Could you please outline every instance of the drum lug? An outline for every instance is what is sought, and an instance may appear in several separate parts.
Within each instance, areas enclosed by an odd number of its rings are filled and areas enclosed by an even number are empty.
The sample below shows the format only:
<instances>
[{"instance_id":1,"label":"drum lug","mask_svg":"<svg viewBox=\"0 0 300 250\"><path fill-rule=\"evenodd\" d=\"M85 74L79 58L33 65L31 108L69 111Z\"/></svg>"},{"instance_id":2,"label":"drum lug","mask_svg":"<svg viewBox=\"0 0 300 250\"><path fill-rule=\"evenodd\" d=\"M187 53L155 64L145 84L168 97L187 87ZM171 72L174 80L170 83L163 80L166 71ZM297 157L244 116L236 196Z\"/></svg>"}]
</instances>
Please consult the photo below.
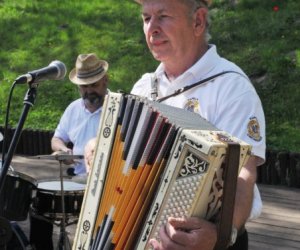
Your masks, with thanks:
<instances>
[{"instance_id":1,"label":"drum lug","mask_svg":"<svg viewBox=\"0 0 300 250\"><path fill-rule=\"evenodd\" d=\"M55 199L53 197L51 204L51 210L54 211L55 211Z\"/></svg>"},{"instance_id":2,"label":"drum lug","mask_svg":"<svg viewBox=\"0 0 300 250\"><path fill-rule=\"evenodd\" d=\"M77 196L74 202L74 210L77 211L78 209L78 203Z\"/></svg>"}]
</instances>

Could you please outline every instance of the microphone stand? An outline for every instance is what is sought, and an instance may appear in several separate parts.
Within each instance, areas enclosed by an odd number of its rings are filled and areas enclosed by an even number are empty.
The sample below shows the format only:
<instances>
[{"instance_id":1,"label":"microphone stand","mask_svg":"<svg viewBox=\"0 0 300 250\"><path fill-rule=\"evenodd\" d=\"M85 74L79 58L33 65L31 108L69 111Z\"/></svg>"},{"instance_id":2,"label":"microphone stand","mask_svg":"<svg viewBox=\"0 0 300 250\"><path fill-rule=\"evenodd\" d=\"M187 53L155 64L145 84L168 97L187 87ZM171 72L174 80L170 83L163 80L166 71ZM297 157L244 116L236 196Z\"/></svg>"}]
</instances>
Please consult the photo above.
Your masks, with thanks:
<instances>
[{"instance_id":1,"label":"microphone stand","mask_svg":"<svg viewBox=\"0 0 300 250\"><path fill-rule=\"evenodd\" d=\"M17 127L15 131L7 153L4 160L0 174L0 195L2 193L5 181L6 176L14 153L22 131L23 126L27 117L29 110L34 104L36 97L36 89L37 85L33 85L35 86L30 86L25 96L23 101L24 105L22 113L19 119L19 121ZM7 235L11 234L10 233L9 230L1 230L0 237L3 241L3 237L11 237ZM5 244L5 240L4 242L0 242L0 245ZM0 218L0 219L8 221L8 220L1 217ZM3 155L6 152L2 152ZM6 138L3 139L6 140Z\"/></svg>"},{"instance_id":2,"label":"microphone stand","mask_svg":"<svg viewBox=\"0 0 300 250\"><path fill-rule=\"evenodd\" d=\"M0 176L0 195L4 186L5 179L14 153L22 131L23 126L27 117L29 110L34 104L36 97L36 90L37 86L38 85L34 84L32 86L31 84L25 96L23 101L24 105L22 113L19 119L19 121L11 142L7 153L2 166L2 170ZM6 152L2 152L3 154ZM6 140L6 138L3 139Z\"/></svg>"}]
</instances>

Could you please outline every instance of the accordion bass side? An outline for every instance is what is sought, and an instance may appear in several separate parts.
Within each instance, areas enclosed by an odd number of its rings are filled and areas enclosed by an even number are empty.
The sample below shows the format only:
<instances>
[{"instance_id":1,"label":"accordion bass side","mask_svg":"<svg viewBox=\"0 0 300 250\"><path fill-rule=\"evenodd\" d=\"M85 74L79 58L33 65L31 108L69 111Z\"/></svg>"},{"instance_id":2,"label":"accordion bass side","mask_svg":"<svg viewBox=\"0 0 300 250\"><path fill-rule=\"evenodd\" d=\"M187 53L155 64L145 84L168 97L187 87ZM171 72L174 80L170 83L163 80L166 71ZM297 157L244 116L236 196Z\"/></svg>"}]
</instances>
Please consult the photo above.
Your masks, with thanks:
<instances>
[{"instance_id":1,"label":"accordion bass side","mask_svg":"<svg viewBox=\"0 0 300 250\"><path fill-rule=\"evenodd\" d=\"M148 239L157 237L160 226L165 222L169 216L195 216L210 219L222 210L222 199L226 166L225 162L228 157L230 144L238 145L238 151L233 151L238 161L237 172L246 162L250 154L251 147L247 144L216 128L198 114L150 101L140 97L110 92L107 96L104 103L98 133L98 139L93 164L89 175L83 202L74 240L73 250L94 249L148 249Z\"/></svg>"}]
</instances>

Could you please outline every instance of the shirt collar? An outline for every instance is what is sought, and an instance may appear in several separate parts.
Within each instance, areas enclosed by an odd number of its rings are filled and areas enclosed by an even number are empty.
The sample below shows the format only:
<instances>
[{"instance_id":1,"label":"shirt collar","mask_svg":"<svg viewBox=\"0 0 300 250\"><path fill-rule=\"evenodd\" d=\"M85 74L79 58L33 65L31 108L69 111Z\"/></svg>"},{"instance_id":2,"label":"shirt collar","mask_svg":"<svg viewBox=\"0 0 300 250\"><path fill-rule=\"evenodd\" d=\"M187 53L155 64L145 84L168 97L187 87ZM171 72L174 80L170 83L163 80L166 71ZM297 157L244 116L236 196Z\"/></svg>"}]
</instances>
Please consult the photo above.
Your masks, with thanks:
<instances>
[{"instance_id":1,"label":"shirt collar","mask_svg":"<svg viewBox=\"0 0 300 250\"><path fill-rule=\"evenodd\" d=\"M100 107L95 111L93 113L88 110L85 105L84 102L83 98L81 98L81 106L83 107L84 111L88 113L93 115L98 113L102 110L102 106Z\"/></svg>"},{"instance_id":2,"label":"shirt collar","mask_svg":"<svg viewBox=\"0 0 300 250\"><path fill-rule=\"evenodd\" d=\"M204 78L209 76L210 72L216 67L221 57L218 55L217 50L215 45L211 44L209 44L209 48L206 52L193 66L188 69L182 74L175 79L175 82L180 81L180 83L182 79L186 79L189 78L192 84L192 82L197 80L198 81ZM165 76L164 65L161 63L156 70L155 73L158 79L160 79Z\"/></svg>"}]
</instances>

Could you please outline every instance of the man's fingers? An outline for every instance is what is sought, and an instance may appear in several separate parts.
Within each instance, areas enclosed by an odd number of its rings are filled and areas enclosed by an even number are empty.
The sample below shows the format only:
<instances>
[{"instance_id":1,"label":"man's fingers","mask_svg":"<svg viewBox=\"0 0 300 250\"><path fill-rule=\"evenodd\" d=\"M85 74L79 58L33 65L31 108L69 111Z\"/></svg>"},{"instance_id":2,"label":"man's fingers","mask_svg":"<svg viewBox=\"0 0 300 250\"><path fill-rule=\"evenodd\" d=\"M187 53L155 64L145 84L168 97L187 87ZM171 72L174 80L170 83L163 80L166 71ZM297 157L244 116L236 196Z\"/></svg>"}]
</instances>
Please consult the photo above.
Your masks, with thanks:
<instances>
[{"instance_id":1,"label":"man's fingers","mask_svg":"<svg viewBox=\"0 0 300 250\"><path fill-rule=\"evenodd\" d=\"M157 240L153 239L152 239L150 240L149 241L150 246L151 244L151 249L156 250L160 250L161 249L160 244Z\"/></svg>"}]
</instances>

